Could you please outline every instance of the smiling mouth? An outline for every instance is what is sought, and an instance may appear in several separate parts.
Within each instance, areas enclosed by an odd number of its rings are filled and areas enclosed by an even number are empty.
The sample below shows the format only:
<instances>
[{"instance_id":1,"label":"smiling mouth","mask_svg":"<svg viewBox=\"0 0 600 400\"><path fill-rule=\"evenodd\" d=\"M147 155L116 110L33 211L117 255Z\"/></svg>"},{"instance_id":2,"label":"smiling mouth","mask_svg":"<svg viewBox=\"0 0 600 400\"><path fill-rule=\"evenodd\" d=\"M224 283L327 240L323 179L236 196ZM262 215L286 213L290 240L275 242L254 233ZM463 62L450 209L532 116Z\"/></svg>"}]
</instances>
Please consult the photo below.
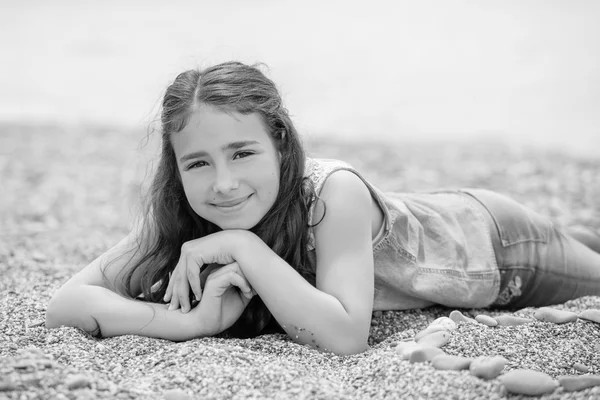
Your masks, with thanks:
<instances>
[{"instance_id":1,"label":"smiling mouth","mask_svg":"<svg viewBox=\"0 0 600 400\"><path fill-rule=\"evenodd\" d=\"M216 203L210 203L214 206L223 209L231 209L242 204L252 196L250 195L245 197L232 200L224 202Z\"/></svg>"}]
</instances>

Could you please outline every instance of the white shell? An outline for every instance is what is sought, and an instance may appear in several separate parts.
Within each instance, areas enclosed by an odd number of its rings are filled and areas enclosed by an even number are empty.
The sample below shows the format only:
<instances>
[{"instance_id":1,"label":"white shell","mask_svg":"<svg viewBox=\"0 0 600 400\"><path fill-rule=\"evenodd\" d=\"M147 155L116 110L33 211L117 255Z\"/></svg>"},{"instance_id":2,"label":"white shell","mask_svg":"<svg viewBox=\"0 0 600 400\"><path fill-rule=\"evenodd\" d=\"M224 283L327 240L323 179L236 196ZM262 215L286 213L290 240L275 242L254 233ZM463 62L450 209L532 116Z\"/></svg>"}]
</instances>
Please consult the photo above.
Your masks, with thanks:
<instances>
[{"instance_id":1,"label":"white shell","mask_svg":"<svg viewBox=\"0 0 600 400\"><path fill-rule=\"evenodd\" d=\"M410 357L413 351L420 347L416 342L412 341L402 341L404 342L399 342L396 347L396 351L400 354L402 359L407 361Z\"/></svg>"},{"instance_id":2,"label":"white shell","mask_svg":"<svg viewBox=\"0 0 600 400\"><path fill-rule=\"evenodd\" d=\"M440 317L432 322L429 326L432 326L439 325L443 327L447 330L455 330L457 327L456 323L451 319L447 317Z\"/></svg>"}]
</instances>

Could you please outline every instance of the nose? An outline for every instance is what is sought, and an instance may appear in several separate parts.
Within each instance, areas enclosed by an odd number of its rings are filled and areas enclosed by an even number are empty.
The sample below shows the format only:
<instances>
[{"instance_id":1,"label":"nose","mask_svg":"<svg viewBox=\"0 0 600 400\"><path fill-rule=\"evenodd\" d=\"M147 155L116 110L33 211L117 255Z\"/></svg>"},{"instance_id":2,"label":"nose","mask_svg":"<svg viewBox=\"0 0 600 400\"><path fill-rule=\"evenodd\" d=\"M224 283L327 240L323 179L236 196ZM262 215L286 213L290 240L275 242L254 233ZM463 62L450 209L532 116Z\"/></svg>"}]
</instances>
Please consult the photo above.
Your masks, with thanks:
<instances>
[{"instance_id":1,"label":"nose","mask_svg":"<svg viewBox=\"0 0 600 400\"><path fill-rule=\"evenodd\" d=\"M239 183L234 173L227 167L223 166L216 169L216 173L215 178L213 185L213 191L217 193L221 193L226 194L233 190L237 189L239 187Z\"/></svg>"}]
</instances>

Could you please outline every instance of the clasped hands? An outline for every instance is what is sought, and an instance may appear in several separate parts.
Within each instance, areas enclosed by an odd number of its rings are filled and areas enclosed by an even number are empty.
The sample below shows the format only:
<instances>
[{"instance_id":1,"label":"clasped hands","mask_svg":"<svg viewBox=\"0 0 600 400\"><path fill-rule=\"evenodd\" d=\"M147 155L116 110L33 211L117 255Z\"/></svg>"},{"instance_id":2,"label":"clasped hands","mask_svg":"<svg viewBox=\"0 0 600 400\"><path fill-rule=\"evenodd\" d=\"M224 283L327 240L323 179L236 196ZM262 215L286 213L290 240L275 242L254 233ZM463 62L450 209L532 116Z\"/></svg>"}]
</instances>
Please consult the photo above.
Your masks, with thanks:
<instances>
[{"instance_id":1,"label":"clasped hands","mask_svg":"<svg viewBox=\"0 0 600 400\"><path fill-rule=\"evenodd\" d=\"M244 275L236 259L236 252L243 247L242 243L251 232L230 230L218 232L198 239L189 241L183 244L179 260L170 277L168 286L164 298L164 302L170 302L169 310L176 310L180 308L182 313L190 313L199 325L204 336L210 336L220 333L235 323L256 293ZM192 310L189 298L190 287L198 304ZM207 265L201 273L201 267Z\"/></svg>"}]
</instances>

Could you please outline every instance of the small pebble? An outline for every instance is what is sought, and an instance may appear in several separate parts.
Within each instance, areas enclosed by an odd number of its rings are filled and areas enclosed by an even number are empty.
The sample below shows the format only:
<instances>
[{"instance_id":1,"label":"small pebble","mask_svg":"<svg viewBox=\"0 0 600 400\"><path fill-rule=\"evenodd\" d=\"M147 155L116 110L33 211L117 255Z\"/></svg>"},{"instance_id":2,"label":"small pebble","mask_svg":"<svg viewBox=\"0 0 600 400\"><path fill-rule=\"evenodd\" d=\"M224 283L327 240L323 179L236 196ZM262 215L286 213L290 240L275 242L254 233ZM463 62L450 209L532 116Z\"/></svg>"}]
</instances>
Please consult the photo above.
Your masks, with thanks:
<instances>
[{"instance_id":1,"label":"small pebble","mask_svg":"<svg viewBox=\"0 0 600 400\"><path fill-rule=\"evenodd\" d=\"M448 317L440 317L433 321L429 326L430 327L437 326L441 326L450 331L451 330L455 330L457 327L456 323L451 319Z\"/></svg>"},{"instance_id":2,"label":"small pebble","mask_svg":"<svg viewBox=\"0 0 600 400\"><path fill-rule=\"evenodd\" d=\"M493 318L489 316L485 315L477 315L475 318L476 321L480 323L488 326L493 327L498 325L498 322Z\"/></svg>"},{"instance_id":3,"label":"small pebble","mask_svg":"<svg viewBox=\"0 0 600 400\"><path fill-rule=\"evenodd\" d=\"M72 390L75 389L87 387L91 386L91 382L86 376L77 374L79 375L71 375L66 378L65 383L68 389Z\"/></svg>"},{"instance_id":4,"label":"small pebble","mask_svg":"<svg viewBox=\"0 0 600 400\"><path fill-rule=\"evenodd\" d=\"M446 330L434 332L423 337L417 342L419 346L426 347L442 347L449 342L451 336L449 332L448 333Z\"/></svg>"},{"instance_id":5,"label":"small pebble","mask_svg":"<svg viewBox=\"0 0 600 400\"><path fill-rule=\"evenodd\" d=\"M24 359L26 360L21 360L17 362L17 363L13 365L13 368L18 369L24 369L22 370L31 369L35 369L35 365L36 366L34 361L30 359Z\"/></svg>"},{"instance_id":6,"label":"small pebble","mask_svg":"<svg viewBox=\"0 0 600 400\"><path fill-rule=\"evenodd\" d=\"M43 261L47 260L47 256L41 252L39 251L34 250L31 254L31 257L36 261Z\"/></svg>"},{"instance_id":7,"label":"small pebble","mask_svg":"<svg viewBox=\"0 0 600 400\"><path fill-rule=\"evenodd\" d=\"M465 357L453 355L442 354L435 357L431 360L433 367L438 370L459 370L468 369L474 359Z\"/></svg>"},{"instance_id":8,"label":"small pebble","mask_svg":"<svg viewBox=\"0 0 600 400\"><path fill-rule=\"evenodd\" d=\"M561 387L562 386L564 390L568 392L577 391L597 386L600 386L600 375L580 375L578 376L562 376L557 379Z\"/></svg>"},{"instance_id":9,"label":"small pebble","mask_svg":"<svg viewBox=\"0 0 600 400\"><path fill-rule=\"evenodd\" d=\"M183 357L187 356L193 352L193 351L190 347L186 346L182 346L179 352L179 356L182 357Z\"/></svg>"},{"instance_id":10,"label":"small pebble","mask_svg":"<svg viewBox=\"0 0 600 400\"><path fill-rule=\"evenodd\" d=\"M431 361L435 357L440 355L445 354L442 350L436 347L419 347L412 352L409 359L410 363L419 363Z\"/></svg>"},{"instance_id":11,"label":"small pebble","mask_svg":"<svg viewBox=\"0 0 600 400\"><path fill-rule=\"evenodd\" d=\"M553 379L550 375L539 371L524 369L516 369L508 372L498 378L508 391L512 393L533 396L537 396L552 392L558 387L558 382Z\"/></svg>"},{"instance_id":12,"label":"small pebble","mask_svg":"<svg viewBox=\"0 0 600 400\"><path fill-rule=\"evenodd\" d=\"M12 391L16 389L17 387L17 385L13 382L7 379L5 380L1 380L0 383L0 392L7 391Z\"/></svg>"},{"instance_id":13,"label":"small pebble","mask_svg":"<svg viewBox=\"0 0 600 400\"><path fill-rule=\"evenodd\" d=\"M374 311L373 314L372 314L374 318L380 318L382 315L382 311Z\"/></svg>"},{"instance_id":14,"label":"small pebble","mask_svg":"<svg viewBox=\"0 0 600 400\"><path fill-rule=\"evenodd\" d=\"M592 321L600 324L600 310L598 309L590 309L582 311L579 315L579 319L580 318Z\"/></svg>"},{"instance_id":15,"label":"small pebble","mask_svg":"<svg viewBox=\"0 0 600 400\"><path fill-rule=\"evenodd\" d=\"M409 359L412 352L419 347L417 343L413 341L401 341L403 342L399 342L396 348L395 348L397 353L398 352L403 360L407 360Z\"/></svg>"},{"instance_id":16,"label":"small pebble","mask_svg":"<svg viewBox=\"0 0 600 400\"><path fill-rule=\"evenodd\" d=\"M170 389L162 393L165 400L190 400L193 398L187 394L187 393L180 389Z\"/></svg>"},{"instance_id":17,"label":"small pebble","mask_svg":"<svg viewBox=\"0 0 600 400\"><path fill-rule=\"evenodd\" d=\"M110 388L109 384L107 381L101 380L96 382L96 390L101 391L108 391Z\"/></svg>"},{"instance_id":18,"label":"small pebble","mask_svg":"<svg viewBox=\"0 0 600 400\"><path fill-rule=\"evenodd\" d=\"M575 363L573 366L574 369L580 372L586 373L589 372L590 368L585 365L581 363Z\"/></svg>"},{"instance_id":19,"label":"small pebble","mask_svg":"<svg viewBox=\"0 0 600 400\"><path fill-rule=\"evenodd\" d=\"M572 322L577 320L578 318L577 314L573 312L547 307L542 307L535 311L534 316L537 319L541 321L554 323L557 324L562 324Z\"/></svg>"},{"instance_id":20,"label":"small pebble","mask_svg":"<svg viewBox=\"0 0 600 400\"><path fill-rule=\"evenodd\" d=\"M424 337L432 333L440 331L446 331L446 330L443 326L439 325L430 325L430 326L424 329L415 335L414 340L417 342Z\"/></svg>"},{"instance_id":21,"label":"small pebble","mask_svg":"<svg viewBox=\"0 0 600 400\"><path fill-rule=\"evenodd\" d=\"M490 357L482 356L474 359L470 365L469 369L471 374L477 377L485 379L493 379L497 377L501 372L504 368L508 361L504 357L500 356L496 356Z\"/></svg>"},{"instance_id":22,"label":"small pebble","mask_svg":"<svg viewBox=\"0 0 600 400\"><path fill-rule=\"evenodd\" d=\"M533 321L533 320L529 318L520 317L512 315L504 314L506 315L502 315L494 317L494 318L498 323L499 326L516 326L534 322Z\"/></svg>"},{"instance_id":23,"label":"small pebble","mask_svg":"<svg viewBox=\"0 0 600 400\"><path fill-rule=\"evenodd\" d=\"M477 321L471 318L467 317L457 310L454 310L450 313L449 318L458 325L461 322L477 324Z\"/></svg>"}]
</instances>

